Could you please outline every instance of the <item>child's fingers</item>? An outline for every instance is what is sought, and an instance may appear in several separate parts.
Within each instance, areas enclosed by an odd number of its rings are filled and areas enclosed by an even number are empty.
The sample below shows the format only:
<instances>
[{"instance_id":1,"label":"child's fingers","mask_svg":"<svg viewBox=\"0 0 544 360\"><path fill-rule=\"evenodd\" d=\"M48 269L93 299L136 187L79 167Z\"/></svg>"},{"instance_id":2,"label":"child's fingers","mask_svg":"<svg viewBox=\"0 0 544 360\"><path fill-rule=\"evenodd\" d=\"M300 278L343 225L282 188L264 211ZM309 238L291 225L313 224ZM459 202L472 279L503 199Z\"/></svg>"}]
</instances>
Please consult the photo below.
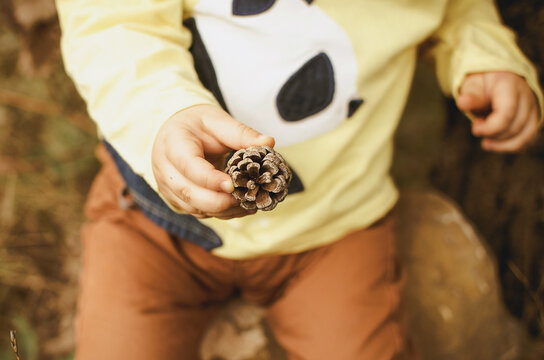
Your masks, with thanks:
<instances>
[{"instance_id":1,"label":"child's fingers","mask_svg":"<svg viewBox=\"0 0 544 360\"><path fill-rule=\"evenodd\" d=\"M153 151L153 171L161 192L170 203L192 214L221 214L227 209L237 204L230 192L234 191L231 177L217 169L207 160L205 156L218 156L229 148L238 149L254 145L274 145L274 139L263 135L235 120L222 110L214 106L200 105L179 112L173 116L164 124L155 141ZM243 216L240 214L226 214L226 216Z\"/></svg>"},{"instance_id":2,"label":"child's fingers","mask_svg":"<svg viewBox=\"0 0 544 360\"><path fill-rule=\"evenodd\" d=\"M462 83L457 100L457 105L461 111L469 112L474 115L472 127L472 131L475 136L483 137L482 144L483 149L501 152L512 152L520 150L528 146L535 138L538 131L538 107L536 98L524 79L512 73L506 72L488 72L468 75Z\"/></svg>"},{"instance_id":3,"label":"child's fingers","mask_svg":"<svg viewBox=\"0 0 544 360\"><path fill-rule=\"evenodd\" d=\"M497 82L491 93L491 104L492 110L490 115L483 121L474 122L473 131L474 135L486 137L497 137L509 128L515 117L518 111L519 97L519 93L516 86L512 86L511 81L506 80Z\"/></svg>"},{"instance_id":4,"label":"child's fingers","mask_svg":"<svg viewBox=\"0 0 544 360\"><path fill-rule=\"evenodd\" d=\"M213 165L203 158L195 157L188 160L189 162L187 168L186 166L187 171L184 175L190 180L196 184L210 190L220 191L231 194L234 189L231 177L222 171L216 169Z\"/></svg>"},{"instance_id":5,"label":"child's fingers","mask_svg":"<svg viewBox=\"0 0 544 360\"><path fill-rule=\"evenodd\" d=\"M221 212L237 204L236 200L229 194L222 192L213 191L202 187L195 184L178 172L176 168L172 165L166 165L163 171L162 180L164 188L159 190L165 195L169 194L168 200L175 206L182 208L184 203L196 209L201 213L216 213ZM164 191L165 187L169 191Z\"/></svg>"},{"instance_id":6,"label":"child's fingers","mask_svg":"<svg viewBox=\"0 0 544 360\"><path fill-rule=\"evenodd\" d=\"M230 176L223 172L216 169L213 165L203 158L180 153L175 159L169 159L182 175L196 185L214 191L221 191L226 193L230 193L234 190Z\"/></svg>"},{"instance_id":7,"label":"child's fingers","mask_svg":"<svg viewBox=\"0 0 544 360\"><path fill-rule=\"evenodd\" d=\"M528 99L524 98L520 98L520 102L514 119L511 123L509 128L500 135L495 138L501 140L509 139L518 135L526 126L528 122L531 118L533 112L536 113L536 105Z\"/></svg>"},{"instance_id":8,"label":"child's fingers","mask_svg":"<svg viewBox=\"0 0 544 360\"><path fill-rule=\"evenodd\" d=\"M492 136L484 136L487 138L498 140L503 140L508 139L517 135L523 130L530 118L530 116L535 106L535 104L529 100L520 97L519 104L517 108L517 112L509 123L506 124L506 128ZM488 120L485 119L476 119L473 124L473 129L481 125L480 123Z\"/></svg>"},{"instance_id":9,"label":"child's fingers","mask_svg":"<svg viewBox=\"0 0 544 360\"><path fill-rule=\"evenodd\" d=\"M255 130L235 120L227 114L218 113L214 113L202 118L206 130L216 138L220 142L232 149L236 150L252 146L265 145L273 147L275 142L273 138L268 136L263 135Z\"/></svg>"},{"instance_id":10,"label":"child's fingers","mask_svg":"<svg viewBox=\"0 0 544 360\"><path fill-rule=\"evenodd\" d=\"M486 150L501 152L513 152L521 150L527 147L535 138L538 132L538 122L536 109L531 114L531 115L529 120L519 133L512 137L505 139L484 139L482 142L482 147Z\"/></svg>"},{"instance_id":11,"label":"child's fingers","mask_svg":"<svg viewBox=\"0 0 544 360\"><path fill-rule=\"evenodd\" d=\"M187 203L183 201L178 197L176 195L168 186L164 185L164 182L158 182L159 187L159 191L164 198L166 200L176 209L181 213L196 215L202 213L197 209Z\"/></svg>"},{"instance_id":12,"label":"child's fingers","mask_svg":"<svg viewBox=\"0 0 544 360\"><path fill-rule=\"evenodd\" d=\"M204 154L201 145L198 140L193 137L184 134L180 134L176 137L171 137L177 139L176 143L168 147L167 158L181 174L195 184L204 188L215 191L221 191L229 193L233 192L232 178L223 172L218 170L209 162L204 159Z\"/></svg>"}]
</instances>

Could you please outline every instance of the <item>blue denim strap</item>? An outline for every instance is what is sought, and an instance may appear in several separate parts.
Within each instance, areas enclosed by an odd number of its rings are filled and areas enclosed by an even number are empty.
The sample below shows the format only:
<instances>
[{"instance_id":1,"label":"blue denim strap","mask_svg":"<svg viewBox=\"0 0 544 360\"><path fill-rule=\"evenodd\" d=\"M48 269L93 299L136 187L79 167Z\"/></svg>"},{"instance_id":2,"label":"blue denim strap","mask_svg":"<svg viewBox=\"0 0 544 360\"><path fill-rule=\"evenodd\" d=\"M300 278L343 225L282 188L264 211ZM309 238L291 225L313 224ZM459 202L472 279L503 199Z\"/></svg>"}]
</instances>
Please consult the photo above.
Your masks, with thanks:
<instances>
[{"instance_id":1,"label":"blue denim strap","mask_svg":"<svg viewBox=\"0 0 544 360\"><path fill-rule=\"evenodd\" d=\"M222 241L218 235L210 228L202 224L194 216L183 214L179 214L170 209L162 199L147 183L142 177L133 172L131 168L108 142L103 141L106 148L113 158L121 175L125 181L134 201L149 219L172 235L175 235L192 242L208 250L222 246Z\"/></svg>"}]
</instances>

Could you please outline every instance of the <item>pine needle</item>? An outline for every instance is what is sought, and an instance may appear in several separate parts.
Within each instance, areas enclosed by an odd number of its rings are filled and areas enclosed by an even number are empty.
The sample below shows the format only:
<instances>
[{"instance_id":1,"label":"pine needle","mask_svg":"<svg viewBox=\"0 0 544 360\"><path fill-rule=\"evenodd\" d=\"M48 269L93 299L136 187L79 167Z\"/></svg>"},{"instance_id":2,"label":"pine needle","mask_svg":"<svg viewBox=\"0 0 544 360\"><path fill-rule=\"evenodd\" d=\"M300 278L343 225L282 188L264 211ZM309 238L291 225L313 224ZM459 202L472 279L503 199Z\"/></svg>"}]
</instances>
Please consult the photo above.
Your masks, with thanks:
<instances>
[{"instance_id":1,"label":"pine needle","mask_svg":"<svg viewBox=\"0 0 544 360\"><path fill-rule=\"evenodd\" d=\"M10 343L13 350L16 356L16 358L17 360L21 360L20 356L19 355L17 343L16 332L15 330L11 330L10 333Z\"/></svg>"},{"instance_id":2,"label":"pine needle","mask_svg":"<svg viewBox=\"0 0 544 360\"><path fill-rule=\"evenodd\" d=\"M533 301L537 311L538 315L538 319L537 319L541 332L544 331L544 303L540 298L540 293L544 285L544 278L540 283L538 288L535 292L532 287L528 279L525 275L514 262L508 260L507 265L516 278L522 283L525 288L525 290Z\"/></svg>"}]
</instances>

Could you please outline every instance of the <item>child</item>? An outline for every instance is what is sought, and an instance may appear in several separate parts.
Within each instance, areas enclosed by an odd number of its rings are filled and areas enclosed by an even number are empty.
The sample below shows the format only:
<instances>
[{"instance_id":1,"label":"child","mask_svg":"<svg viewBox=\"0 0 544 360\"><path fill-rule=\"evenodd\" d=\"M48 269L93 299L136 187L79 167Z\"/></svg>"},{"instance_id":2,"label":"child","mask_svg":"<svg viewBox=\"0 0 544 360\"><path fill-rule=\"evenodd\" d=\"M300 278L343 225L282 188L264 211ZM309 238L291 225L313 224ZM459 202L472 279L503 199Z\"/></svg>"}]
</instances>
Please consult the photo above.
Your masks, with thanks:
<instances>
[{"instance_id":1,"label":"child","mask_svg":"<svg viewBox=\"0 0 544 360\"><path fill-rule=\"evenodd\" d=\"M87 103L105 144L98 150L104 165L90 192L86 210L89 220L83 232L84 251L77 325L77 359L198 359L198 344L206 325L223 303L234 294L268 307L268 319L275 336L291 359L388 359L410 357L403 325L401 301L404 273L396 258L393 229L397 192L388 172L392 155L392 137L409 91L419 44L427 42L443 91L454 95L460 109L471 115L473 135L481 137L484 149L501 152L518 151L534 140L541 120L542 96L534 69L516 47L513 34L501 25L492 0L353 1L325 0L56 0L63 31L62 48L66 67ZM213 165L232 149L275 144L296 175L285 201L269 212L242 209L234 199L231 178Z\"/></svg>"}]
</instances>

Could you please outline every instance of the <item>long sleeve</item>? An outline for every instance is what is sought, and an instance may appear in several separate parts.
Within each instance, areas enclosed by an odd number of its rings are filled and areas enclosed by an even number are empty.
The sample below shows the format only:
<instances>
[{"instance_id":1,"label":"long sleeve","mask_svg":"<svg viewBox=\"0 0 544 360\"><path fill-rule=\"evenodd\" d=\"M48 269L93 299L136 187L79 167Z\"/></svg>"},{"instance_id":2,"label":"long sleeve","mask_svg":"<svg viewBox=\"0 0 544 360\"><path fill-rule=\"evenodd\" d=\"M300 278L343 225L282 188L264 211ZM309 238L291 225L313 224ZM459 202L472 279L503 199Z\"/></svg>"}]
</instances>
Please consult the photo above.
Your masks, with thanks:
<instances>
[{"instance_id":1,"label":"long sleeve","mask_svg":"<svg viewBox=\"0 0 544 360\"><path fill-rule=\"evenodd\" d=\"M438 79L443 90L446 94L455 96L465 76L469 73L491 71L509 71L524 77L538 98L540 109L544 110L544 102L542 92L538 82L538 77L534 68L530 62L517 47L514 33L502 24L493 0L449 0L449 2L443 22L432 38L433 46L429 53L435 62Z\"/></svg>"},{"instance_id":2,"label":"long sleeve","mask_svg":"<svg viewBox=\"0 0 544 360\"><path fill-rule=\"evenodd\" d=\"M156 189L151 163L151 151L154 139L161 125L172 115L180 110L196 104L216 104L215 99L200 83L194 69L192 57L188 50L191 40L190 32L182 26L182 0L56 0L63 34L61 44L65 67L87 104L89 114L97 124L101 135L108 140L131 166L136 173L142 175L151 186Z\"/></svg>"}]
</instances>

